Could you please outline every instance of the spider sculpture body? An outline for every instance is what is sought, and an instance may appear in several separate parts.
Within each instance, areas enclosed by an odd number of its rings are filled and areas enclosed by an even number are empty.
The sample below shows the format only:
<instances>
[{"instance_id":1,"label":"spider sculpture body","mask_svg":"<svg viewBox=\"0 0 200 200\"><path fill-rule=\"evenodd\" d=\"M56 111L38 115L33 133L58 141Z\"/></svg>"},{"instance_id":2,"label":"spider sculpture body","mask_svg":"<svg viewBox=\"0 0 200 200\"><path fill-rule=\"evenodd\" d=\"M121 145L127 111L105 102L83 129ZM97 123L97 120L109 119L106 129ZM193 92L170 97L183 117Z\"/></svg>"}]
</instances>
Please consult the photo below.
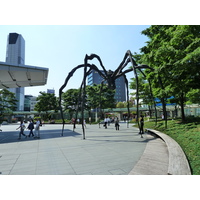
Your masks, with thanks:
<instances>
[{"instance_id":1,"label":"spider sculpture body","mask_svg":"<svg viewBox=\"0 0 200 200\"><path fill-rule=\"evenodd\" d=\"M82 118L83 119L84 119L84 110L85 97L86 79L92 70L94 70L103 78L102 82L106 82L109 89L113 89L113 91L116 87L115 83L116 79L122 76L125 78L125 83L127 91L127 103L129 100L128 81L126 77L126 73L133 72L135 76L136 80L136 90L137 110L137 116L139 115L138 104L139 100L138 89L138 80L137 71L135 70L139 70L144 76L144 74L141 69L147 68L151 69L150 67L146 65L142 65L138 66L133 58L132 54L130 50L128 50L125 54L125 55L122 61L116 70L114 71L109 70L107 71L103 65L103 64L99 56L95 54L87 55L87 53L84 60L84 64L79 65L70 71L68 75L65 80L64 84L60 87L59 92L59 103L61 114L62 119L63 123L62 134L63 137L64 124L65 124L61 102L62 102L62 96L63 90L66 86L69 80L78 69L82 68L84 69L83 80L80 87L80 91L79 98L82 96L81 112ZM102 69L99 69L96 65L87 63L89 60L93 60L95 58L98 60L100 65ZM85 133L84 120L83 121L82 119L83 139L85 139ZM132 67L125 70L124 71L125 68L129 63L131 63ZM130 117L129 104L130 103L127 104L128 114L128 118Z\"/></svg>"}]
</instances>

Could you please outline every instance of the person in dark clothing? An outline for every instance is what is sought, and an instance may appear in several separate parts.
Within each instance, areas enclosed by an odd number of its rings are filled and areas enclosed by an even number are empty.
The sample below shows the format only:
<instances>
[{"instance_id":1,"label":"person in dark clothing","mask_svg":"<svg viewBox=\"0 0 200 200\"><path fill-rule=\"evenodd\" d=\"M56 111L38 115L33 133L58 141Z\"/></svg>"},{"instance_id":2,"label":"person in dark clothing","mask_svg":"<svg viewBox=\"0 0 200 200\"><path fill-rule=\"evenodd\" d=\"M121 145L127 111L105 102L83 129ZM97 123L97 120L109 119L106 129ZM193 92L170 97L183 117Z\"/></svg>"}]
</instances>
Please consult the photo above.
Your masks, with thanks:
<instances>
[{"instance_id":1,"label":"person in dark clothing","mask_svg":"<svg viewBox=\"0 0 200 200\"><path fill-rule=\"evenodd\" d=\"M107 129L107 125L108 121L107 118L104 118L104 125L105 129Z\"/></svg>"},{"instance_id":2,"label":"person in dark clothing","mask_svg":"<svg viewBox=\"0 0 200 200\"><path fill-rule=\"evenodd\" d=\"M28 129L30 130L28 137L32 136L30 135L34 136L33 132L34 126L33 120L31 120L27 128Z\"/></svg>"},{"instance_id":3,"label":"person in dark clothing","mask_svg":"<svg viewBox=\"0 0 200 200\"><path fill-rule=\"evenodd\" d=\"M141 134L141 138L143 138L143 136L142 136L144 133L144 118L145 117L141 116L140 123L140 130L139 134Z\"/></svg>"},{"instance_id":4,"label":"person in dark clothing","mask_svg":"<svg viewBox=\"0 0 200 200\"><path fill-rule=\"evenodd\" d=\"M115 126L116 130L119 130L119 120L117 116L114 121L115 121Z\"/></svg>"}]
</instances>

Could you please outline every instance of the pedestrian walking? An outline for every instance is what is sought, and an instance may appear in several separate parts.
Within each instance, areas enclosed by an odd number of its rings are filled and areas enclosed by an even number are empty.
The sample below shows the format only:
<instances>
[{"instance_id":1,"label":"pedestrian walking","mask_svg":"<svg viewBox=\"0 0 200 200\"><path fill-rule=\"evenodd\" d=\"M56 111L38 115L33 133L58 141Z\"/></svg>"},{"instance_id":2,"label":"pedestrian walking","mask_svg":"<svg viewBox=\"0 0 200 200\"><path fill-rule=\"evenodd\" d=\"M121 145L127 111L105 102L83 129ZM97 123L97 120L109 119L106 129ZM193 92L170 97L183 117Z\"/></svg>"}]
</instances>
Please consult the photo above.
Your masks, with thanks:
<instances>
[{"instance_id":1,"label":"pedestrian walking","mask_svg":"<svg viewBox=\"0 0 200 200\"><path fill-rule=\"evenodd\" d=\"M73 127L73 132L76 128L76 124L77 120L76 118L72 118L71 120Z\"/></svg>"},{"instance_id":2,"label":"pedestrian walking","mask_svg":"<svg viewBox=\"0 0 200 200\"><path fill-rule=\"evenodd\" d=\"M41 120L37 119L35 130L35 137L33 138L40 138L40 121Z\"/></svg>"},{"instance_id":3,"label":"pedestrian walking","mask_svg":"<svg viewBox=\"0 0 200 200\"><path fill-rule=\"evenodd\" d=\"M143 138L144 130L144 118L145 117L141 116L140 121L140 128L139 126L140 130L139 134L141 134L141 138Z\"/></svg>"},{"instance_id":4,"label":"pedestrian walking","mask_svg":"<svg viewBox=\"0 0 200 200\"><path fill-rule=\"evenodd\" d=\"M33 131L34 127L34 123L32 119L31 120L27 128L29 130L30 130L28 137L32 136L30 135L34 136Z\"/></svg>"},{"instance_id":5,"label":"pedestrian walking","mask_svg":"<svg viewBox=\"0 0 200 200\"><path fill-rule=\"evenodd\" d=\"M115 122L115 126L116 130L119 130L119 120L117 116L114 121Z\"/></svg>"},{"instance_id":6,"label":"pedestrian walking","mask_svg":"<svg viewBox=\"0 0 200 200\"><path fill-rule=\"evenodd\" d=\"M91 126L91 117L89 117L89 123Z\"/></svg>"},{"instance_id":7,"label":"pedestrian walking","mask_svg":"<svg viewBox=\"0 0 200 200\"><path fill-rule=\"evenodd\" d=\"M20 129L19 135L18 139L21 139L21 135L25 136L26 139L27 137L28 136L24 134L24 129L26 128L24 124L23 120L21 120L20 125L16 130Z\"/></svg>"},{"instance_id":8,"label":"pedestrian walking","mask_svg":"<svg viewBox=\"0 0 200 200\"><path fill-rule=\"evenodd\" d=\"M85 118L83 123L86 129L86 121Z\"/></svg>"},{"instance_id":9,"label":"pedestrian walking","mask_svg":"<svg viewBox=\"0 0 200 200\"><path fill-rule=\"evenodd\" d=\"M104 118L104 126L106 130L107 128L107 122L108 124L107 118Z\"/></svg>"},{"instance_id":10,"label":"pedestrian walking","mask_svg":"<svg viewBox=\"0 0 200 200\"><path fill-rule=\"evenodd\" d=\"M110 123L111 121L109 117L107 117L107 123L109 127L110 125Z\"/></svg>"}]
</instances>

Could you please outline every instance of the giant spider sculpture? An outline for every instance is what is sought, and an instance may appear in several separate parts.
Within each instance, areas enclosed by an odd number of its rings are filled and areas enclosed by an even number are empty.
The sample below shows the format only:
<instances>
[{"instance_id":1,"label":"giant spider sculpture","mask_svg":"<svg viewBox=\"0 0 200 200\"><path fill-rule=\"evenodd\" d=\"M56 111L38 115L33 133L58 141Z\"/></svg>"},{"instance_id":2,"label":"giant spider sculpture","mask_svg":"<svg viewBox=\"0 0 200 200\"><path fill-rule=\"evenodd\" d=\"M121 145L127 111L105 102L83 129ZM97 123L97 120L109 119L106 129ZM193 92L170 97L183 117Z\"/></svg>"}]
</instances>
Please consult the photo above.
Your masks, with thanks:
<instances>
[{"instance_id":1,"label":"giant spider sculpture","mask_svg":"<svg viewBox=\"0 0 200 200\"><path fill-rule=\"evenodd\" d=\"M73 69L69 73L65 80L64 84L60 87L59 92L59 103L61 115L63 123L62 131L62 135L63 137L63 133L65 121L63 115L62 105L61 104L62 100L62 96L63 90L66 86L69 80L73 75L77 69L84 68L83 80L80 87L79 100L82 95L81 111L82 119L83 139L85 139L85 135L84 118L84 110L86 82L86 78L90 73L93 69L94 70L103 78L103 82L107 82L107 85L109 89L115 89L116 87L115 83L116 79L122 76L125 78L125 83L127 91L127 102L129 102L129 100L128 81L126 77L126 73L133 71L134 74L136 79L136 91L137 111L137 116L139 116L139 110L138 105L139 101L138 88L138 78L136 69L137 70L138 70L145 76L141 69L145 69L146 68L151 69L149 66L145 65L140 65L138 66L133 58L132 54L130 50L128 50L125 54L123 60L120 64L118 68L114 71L109 70L107 71L103 65L103 64L99 56L95 54L87 55L87 53L84 60L84 64L79 65ZM99 62L102 69L102 70L98 69L96 65L92 64L89 64L88 61L93 59L96 58ZM132 64L131 68L124 70L125 68L130 62ZM129 103L127 104L128 114L128 120L130 116ZM138 122L139 128L140 126Z\"/></svg>"}]
</instances>

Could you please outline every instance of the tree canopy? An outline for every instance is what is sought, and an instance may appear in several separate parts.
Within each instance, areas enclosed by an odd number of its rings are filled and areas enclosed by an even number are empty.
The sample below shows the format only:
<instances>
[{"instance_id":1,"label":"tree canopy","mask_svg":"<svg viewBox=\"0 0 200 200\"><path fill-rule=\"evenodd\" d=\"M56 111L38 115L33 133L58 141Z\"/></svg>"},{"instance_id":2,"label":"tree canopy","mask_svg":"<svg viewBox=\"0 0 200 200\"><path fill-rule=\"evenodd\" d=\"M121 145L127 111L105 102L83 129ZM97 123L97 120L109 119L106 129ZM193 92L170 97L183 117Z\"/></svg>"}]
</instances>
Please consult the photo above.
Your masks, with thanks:
<instances>
[{"instance_id":1,"label":"tree canopy","mask_svg":"<svg viewBox=\"0 0 200 200\"><path fill-rule=\"evenodd\" d=\"M37 101L38 101L36 105L35 106L35 110L39 112L46 112L46 118L48 118L48 111L54 110L56 113L58 110L58 100L56 96L55 95L55 94L48 93L42 92L39 93L41 94L37 97Z\"/></svg>"},{"instance_id":2,"label":"tree canopy","mask_svg":"<svg viewBox=\"0 0 200 200\"><path fill-rule=\"evenodd\" d=\"M104 86L102 88L101 85L96 85L96 84L93 86L87 86L86 89L85 103L84 108L89 112L92 110L90 109L100 108L104 109L105 108L111 108L115 107L115 101L114 97L115 91L110 89L108 89L106 85L102 85ZM62 94L62 103L63 109L64 111L68 111L71 115L78 109L78 111L80 111L82 99L82 97L80 93L80 89L70 89L68 90Z\"/></svg>"},{"instance_id":3,"label":"tree canopy","mask_svg":"<svg viewBox=\"0 0 200 200\"><path fill-rule=\"evenodd\" d=\"M95 108L100 107L103 109L108 108L114 108L115 106L115 101L114 97L115 93L115 90L110 89L106 86L108 85L103 85L103 86L99 84L99 85L94 84L93 86L87 86L86 90L87 96L87 101L91 108Z\"/></svg>"},{"instance_id":4,"label":"tree canopy","mask_svg":"<svg viewBox=\"0 0 200 200\"><path fill-rule=\"evenodd\" d=\"M15 94L5 89L1 89L3 90L0 90L0 110L2 114L5 111L15 111L16 109L16 105L17 101L15 97Z\"/></svg>"},{"instance_id":5,"label":"tree canopy","mask_svg":"<svg viewBox=\"0 0 200 200\"><path fill-rule=\"evenodd\" d=\"M152 72L147 70L147 79L152 80L152 86L154 95L158 98L166 98L173 97L173 101L181 106L182 115L182 119L185 120L184 109L184 105L187 100L187 95L190 91L190 96L196 92L191 93L191 89L200 89L200 73L199 69L200 61L200 26L190 25L154 25L141 32L149 38L147 45L142 48L140 54L135 56L139 61L140 63L147 64L155 70ZM159 81L159 76L162 81L162 87Z\"/></svg>"}]
</instances>

